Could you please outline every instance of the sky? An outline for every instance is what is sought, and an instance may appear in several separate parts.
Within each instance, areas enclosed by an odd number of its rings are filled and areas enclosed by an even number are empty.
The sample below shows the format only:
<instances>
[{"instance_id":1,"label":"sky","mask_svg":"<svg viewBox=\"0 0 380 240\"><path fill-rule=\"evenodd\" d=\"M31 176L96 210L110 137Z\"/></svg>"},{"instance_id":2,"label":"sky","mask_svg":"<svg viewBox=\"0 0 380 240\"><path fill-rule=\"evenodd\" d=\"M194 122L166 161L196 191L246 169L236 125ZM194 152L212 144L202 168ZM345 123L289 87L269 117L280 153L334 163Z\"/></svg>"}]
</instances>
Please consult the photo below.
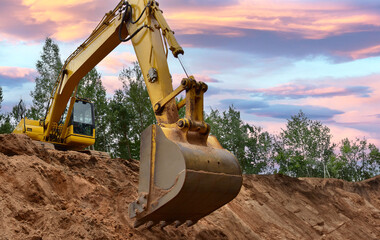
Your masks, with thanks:
<instances>
[{"instance_id":1,"label":"sky","mask_svg":"<svg viewBox=\"0 0 380 240\"><path fill-rule=\"evenodd\" d=\"M364 138L380 147L380 1L373 0L180 0L159 0L160 6L178 41L185 50L184 60L187 71L194 75L197 80L206 82L210 87L205 97L205 110L216 109L223 111L233 104L245 122L261 127L270 132L276 134L286 127L287 120L301 110L311 119L320 121L331 129L334 141L338 143L342 138ZM29 94L34 88L34 80L37 75L35 65L40 56L45 38L50 37L59 45L62 60L66 59L88 36L106 12L113 9L119 1L115 0L53 0L0 0L0 84L4 93L3 112L9 111L21 98L30 105L32 100ZM119 46L97 66L109 97L122 85L117 76L122 68L130 66L136 59L132 46L124 43ZM168 60L175 88L185 75L175 57L169 56Z\"/></svg>"}]
</instances>

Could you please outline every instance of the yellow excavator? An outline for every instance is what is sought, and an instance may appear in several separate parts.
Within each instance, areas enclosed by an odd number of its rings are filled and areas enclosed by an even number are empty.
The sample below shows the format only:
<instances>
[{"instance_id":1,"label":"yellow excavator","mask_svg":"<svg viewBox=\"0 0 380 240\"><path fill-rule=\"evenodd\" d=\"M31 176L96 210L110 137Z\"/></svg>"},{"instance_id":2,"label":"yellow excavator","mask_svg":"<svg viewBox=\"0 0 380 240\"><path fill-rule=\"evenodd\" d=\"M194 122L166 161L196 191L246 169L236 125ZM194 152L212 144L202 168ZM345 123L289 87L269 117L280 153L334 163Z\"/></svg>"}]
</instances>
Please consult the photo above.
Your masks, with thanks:
<instances>
[{"instance_id":1,"label":"yellow excavator","mask_svg":"<svg viewBox=\"0 0 380 240\"><path fill-rule=\"evenodd\" d=\"M26 134L35 140L52 144L61 149L80 150L94 144L95 138L94 112L92 103L84 99L76 98L76 89L81 79L105 57L122 42L131 41L143 74L157 122L144 130L141 137L138 198L129 205L129 216L136 219L134 226L138 227L145 223L148 228L158 224L162 227L173 223L177 227L184 223L188 226L195 224L198 220L224 205L236 197L240 190L242 183L241 169L235 156L221 146L216 138L209 134L210 126L204 121L203 110L204 94L207 90L207 84L195 80L193 76L188 76L182 80L180 86L173 90L172 81L167 62L169 49L176 59L185 54L164 18L156 0L122 0L113 11L108 12L84 43L73 52L66 61L54 88L45 119L35 120L23 118L15 129L14 133ZM177 104L175 99L184 90L187 96ZM177 111L185 106L185 117L180 119Z\"/></svg>"}]
</instances>

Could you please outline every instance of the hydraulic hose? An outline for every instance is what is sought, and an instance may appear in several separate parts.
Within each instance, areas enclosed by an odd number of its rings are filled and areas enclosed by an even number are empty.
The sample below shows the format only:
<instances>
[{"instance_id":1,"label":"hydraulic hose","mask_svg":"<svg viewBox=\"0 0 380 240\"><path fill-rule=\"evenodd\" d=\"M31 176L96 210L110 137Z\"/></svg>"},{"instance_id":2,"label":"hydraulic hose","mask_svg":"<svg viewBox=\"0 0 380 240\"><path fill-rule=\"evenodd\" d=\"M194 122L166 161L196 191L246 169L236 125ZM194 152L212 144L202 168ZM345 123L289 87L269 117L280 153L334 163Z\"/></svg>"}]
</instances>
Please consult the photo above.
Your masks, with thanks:
<instances>
[{"instance_id":1,"label":"hydraulic hose","mask_svg":"<svg viewBox=\"0 0 380 240\"><path fill-rule=\"evenodd\" d=\"M132 18L133 14L133 9L131 5L130 5L127 0L125 4L126 6L126 7L122 17L122 23L123 23L127 24L130 19L130 23L135 24L139 21L145 12L147 8L151 5L151 1L149 1L147 5L144 8L140 15L135 22ZM123 24L121 24L119 28L119 40L122 42L126 42L130 40L139 32L145 27L149 27L146 25L144 25L140 27L133 33L125 39L122 38L121 35L122 28Z\"/></svg>"}]
</instances>

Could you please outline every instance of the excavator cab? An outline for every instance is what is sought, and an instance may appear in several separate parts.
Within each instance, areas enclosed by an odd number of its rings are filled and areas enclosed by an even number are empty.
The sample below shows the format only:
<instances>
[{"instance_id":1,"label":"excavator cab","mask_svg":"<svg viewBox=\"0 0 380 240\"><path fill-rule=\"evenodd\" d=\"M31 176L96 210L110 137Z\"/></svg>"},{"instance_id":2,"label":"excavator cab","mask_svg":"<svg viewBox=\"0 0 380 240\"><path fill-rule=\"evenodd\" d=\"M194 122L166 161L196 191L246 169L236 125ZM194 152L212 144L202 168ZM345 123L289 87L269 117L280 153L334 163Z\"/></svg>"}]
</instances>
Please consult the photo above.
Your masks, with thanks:
<instances>
[{"instance_id":1,"label":"excavator cab","mask_svg":"<svg viewBox=\"0 0 380 240\"><path fill-rule=\"evenodd\" d=\"M93 136L94 134L95 125L94 114L94 108L93 103L87 101L81 100L76 100L74 104L71 120L71 124L73 125L73 134L76 134L88 136Z\"/></svg>"},{"instance_id":2,"label":"excavator cab","mask_svg":"<svg viewBox=\"0 0 380 240\"><path fill-rule=\"evenodd\" d=\"M65 142L65 146L69 146L73 149L80 150L95 143L95 126L94 107L93 103L85 99L76 99L72 110L70 120L68 125L66 137Z\"/></svg>"}]
</instances>

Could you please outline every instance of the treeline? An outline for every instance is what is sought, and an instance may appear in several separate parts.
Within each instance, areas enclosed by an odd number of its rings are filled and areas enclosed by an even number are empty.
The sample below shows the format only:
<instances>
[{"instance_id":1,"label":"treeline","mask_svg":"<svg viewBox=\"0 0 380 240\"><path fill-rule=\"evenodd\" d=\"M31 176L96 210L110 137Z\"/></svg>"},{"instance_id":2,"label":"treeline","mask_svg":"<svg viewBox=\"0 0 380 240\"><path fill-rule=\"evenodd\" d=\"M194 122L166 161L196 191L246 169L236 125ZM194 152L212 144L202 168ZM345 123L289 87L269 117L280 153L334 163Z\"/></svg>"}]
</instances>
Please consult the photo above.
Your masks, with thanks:
<instances>
[{"instance_id":1,"label":"treeline","mask_svg":"<svg viewBox=\"0 0 380 240\"><path fill-rule=\"evenodd\" d=\"M350 140L347 138L341 140L338 145L332 142L332 136L328 127L323 125L321 122L308 119L305 114L301 111L297 114L292 116L287 122L285 128L278 134L271 134L259 127L244 123L240 117L240 112L230 106L228 110L223 112L212 109L206 120L212 127L211 133L215 135L224 147L234 153L237 158L238 158L244 172L248 174L268 174L279 173L295 177L307 177L338 178L350 181L360 181L380 174L380 153L378 148L374 144L368 143L366 139L360 139Z\"/></svg>"},{"instance_id":2,"label":"treeline","mask_svg":"<svg viewBox=\"0 0 380 240\"><path fill-rule=\"evenodd\" d=\"M350 181L358 181L378 175L380 171L380 151L374 144L368 143L366 139L342 139L339 144L332 143L332 136L329 128L318 121L311 120L301 111L289 119L284 129L278 134L271 134L259 127L243 122L238 111L231 105L228 110L222 112L212 108L209 114L205 114L206 121L211 127L211 134L215 135L223 146L234 154L238 159L244 173L249 174L268 174L279 173L297 177L323 177L344 179ZM122 69L118 77L122 83L122 88L118 89L111 98L107 98L105 89L101 81L101 76L95 68L83 78L78 87L77 96L90 99L94 102L96 118L96 142L93 149L109 152L112 156L127 159L139 159L140 134L148 126L155 123L155 118L141 71L137 63L131 67ZM29 93L33 99L32 106L24 113L28 118L37 119L45 117L47 105L49 101L51 92L62 67L58 46L48 37L36 66L38 74L35 89ZM10 113L0 115L0 133L10 133L22 117L19 106L15 106ZM0 86L0 109L2 100L2 90Z\"/></svg>"}]
</instances>

